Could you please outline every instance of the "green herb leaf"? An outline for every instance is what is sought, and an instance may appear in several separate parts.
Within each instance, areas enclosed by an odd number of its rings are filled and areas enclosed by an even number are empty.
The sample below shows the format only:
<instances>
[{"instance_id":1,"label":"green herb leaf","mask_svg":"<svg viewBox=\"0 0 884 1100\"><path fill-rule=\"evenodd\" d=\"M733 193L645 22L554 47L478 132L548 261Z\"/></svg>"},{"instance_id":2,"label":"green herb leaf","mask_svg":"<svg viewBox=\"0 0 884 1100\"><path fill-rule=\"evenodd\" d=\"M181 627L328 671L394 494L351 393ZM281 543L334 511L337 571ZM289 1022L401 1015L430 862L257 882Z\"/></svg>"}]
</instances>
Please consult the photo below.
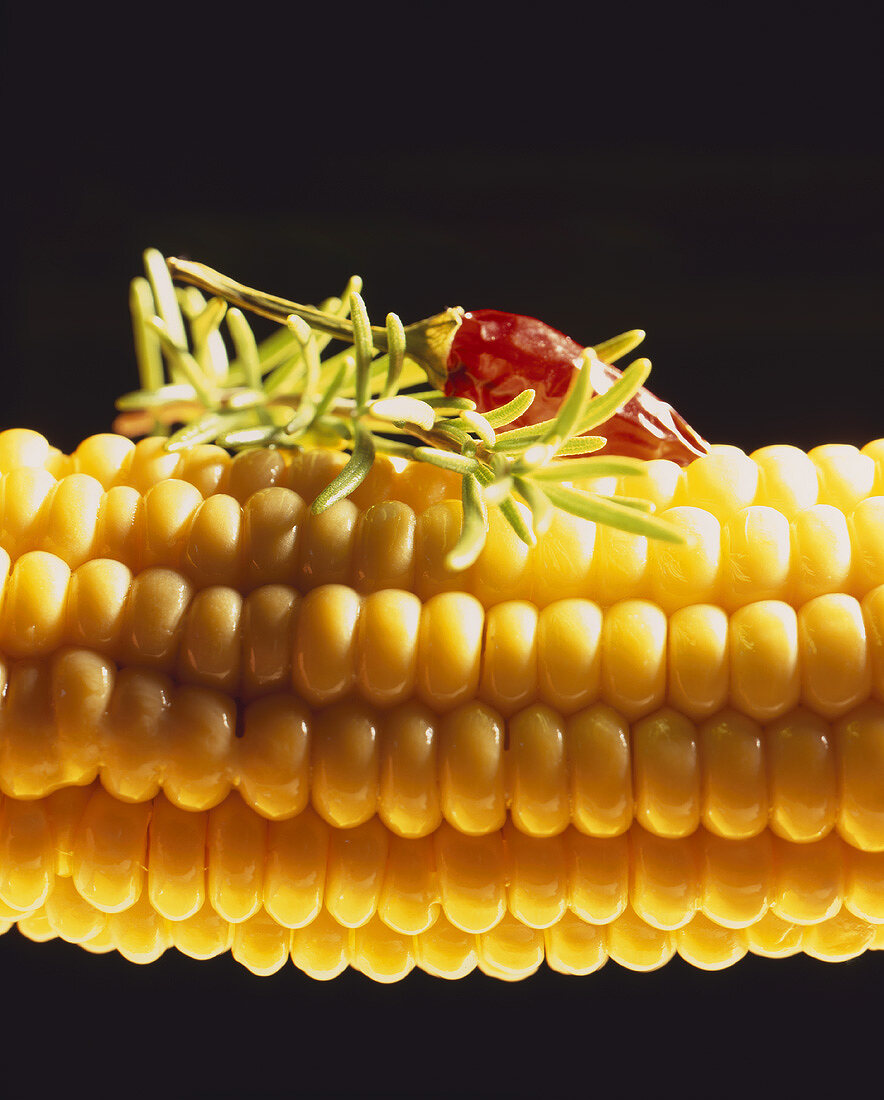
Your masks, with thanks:
<instances>
[{"instance_id":1,"label":"green herb leaf","mask_svg":"<svg viewBox=\"0 0 884 1100\"><path fill-rule=\"evenodd\" d=\"M157 408L167 404L181 402L191 402L197 400L197 394L194 388L187 383L163 385L152 391L144 390L134 391L117 399L114 406L121 411L125 411Z\"/></svg>"},{"instance_id":2,"label":"green herb leaf","mask_svg":"<svg viewBox=\"0 0 884 1100\"><path fill-rule=\"evenodd\" d=\"M573 434L577 424L584 418L593 393L590 378L590 359L592 353L587 350L583 355L581 367L575 371L573 380L568 392L550 429L543 439L544 442L558 444Z\"/></svg>"},{"instance_id":3,"label":"green herb leaf","mask_svg":"<svg viewBox=\"0 0 884 1100\"><path fill-rule=\"evenodd\" d=\"M156 309L149 281L141 276L132 280L129 298L136 358L138 367L141 391L155 391L162 387L165 379L162 355L158 336L148 324L148 320L154 316Z\"/></svg>"},{"instance_id":4,"label":"green herb leaf","mask_svg":"<svg viewBox=\"0 0 884 1100\"><path fill-rule=\"evenodd\" d=\"M599 456L582 459L577 458L560 462L552 462L533 472L532 477L541 480L565 481L570 482L583 479L614 476L632 476L645 474L645 462L627 457L609 456Z\"/></svg>"},{"instance_id":5,"label":"green herb leaf","mask_svg":"<svg viewBox=\"0 0 884 1100\"><path fill-rule=\"evenodd\" d=\"M604 447L607 441L603 436L580 436L562 442L556 452L556 457L574 456L578 455L589 454Z\"/></svg>"},{"instance_id":6,"label":"green herb leaf","mask_svg":"<svg viewBox=\"0 0 884 1100\"><path fill-rule=\"evenodd\" d=\"M400 422L413 424L427 431L433 428L435 421L435 415L433 409L425 403L406 395L400 395L388 398L382 398L373 402L369 407L369 412L374 416L396 422Z\"/></svg>"},{"instance_id":7,"label":"green herb leaf","mask_svg":"<svg viewBox=\"0 0 884 1100\"><path fill-rule=\"evenodd\" d=\"M509 497L498 505L499 510L521 541L530 547L536 545L537 540L533 529L527 525L513 498Z\"/></svg>"},{"instance_id":8,"label":"green herb leaf","mask_svg":"<svg viewBox=\"0 0 884 1100\"><path fill-rule=\"evenodd\" d=\"M473 564L480 554L485 543L488 530L487 509L479 482L474 474L468 473L463 477L462 490L463 517L461 534L457 543L447 556L445 564L448 569L454 571L461 571Z\"/></svg>"},{"instance_id":9,"label":"green herb leaf","mask_svg":"<svg viewBox=\"0 0 884 1100\"><path fill-rule=\"evenodd\" d=\"M486 447L493 447L495 438L494 433L494 429L481 413L474 412L470 409L464 409L459 418L462 423L466 424L468 430L472 432L480 438Z\"/></svg>"},{"instance_id":10,"label":"green herb leaf","mask_svg":"<svg viewBox=\"0 0 884 1100\"><path fill-rule=\"evenodd\" d=\"M646 335L643 330L635 329L619 335L595 345L594 350L598 358L605 363L611 364L634 349L642 343Z\"/></svg>"},{"instance_id":11,"label":"green herb leaf","mask_svg":"<svg viewBox=\"0 0 884 1100\"><path fill-rule=\"evenodd\" d=\"M263 392L262 376L258 349L253 332L244 315L239 309L234 307L227 312L227 322L238 360L242 367L246 386L255 391Z\"/></svg>"},{"instance_id":12,"label":"green herb leaf","mask_svg":"<svg viewBox=\"0 0 884 1100\"><path fill-rule=\"evenodd\" d=\"M425 446L418 446L413 449L413 458L454 472L464 476L477 473L478 463L476 459L439 449Z\"/></svg>"},{"instance_id":13,"label":"green herb leaf","mask_svg":"<svg viewBox=\"0 0 884 1100\"><path fill-rule=\"evenodd\" d=\"M576 433L581 435L607 420L634 396L644 383L650 373L651 367L650 361L646 359L638 359L626 368L620 378L605 392L596 396L589 405L585 415L581 420Z\"/></svg>"},{"instance_id":14,"label":"green herb leaf","mask_svg":"<svg viewBox=\"0 0 884 1100\"><path fill-rule=\"evenodd\" d=\"M406 339L403 324L395 313L389 313L386 318L387 341L388 347L388 367L387 374L381 394L381 398L388 398L394 395L397 391L405 359Z\"/></svg>"},{"instance_id":15,"label":"green herb leaf","mask_svg":"<svg viewBox=\"0 0 884 1100\"><path fill-rule=\"evenodd\" d=\"M374 349L371 327L364 301L356 291L350 294L350 314L353 327L353 343L356 356L356 391L355 395L357 411L364 410L368 403L370 394L369 385L370 372Z\"/></svg>"},{"instance_id":16,"label":"green herb leaf","mask_svg":"<svg viewBox=\"0 0 884 1100\"><path fill-rule=\"evenodd\" d=\"M487 411L484 415L489 424L496 429L514 421L524 414L534 401L535 393L534 389L527 389L504 405L492 410Z\"/></svg>"},{"instance_id":17,"label":"green herb leaf","mask_svg":"<svg viewBox=\"0 0 884 1100\"><path fill-rule=\"evenodd\" d=\"M537 538L541 537L548 529L554 516L554 508L548 497L540 487L534 484L527 478L515 477L514 482L516 490L524 499L532 514L532 526Z\"/></svg>"},{"instance_id":18,"label":"green herb leaf","mask_svg":"<svg viewBox=\"0 0 884 1100\"><path fill-rule=\"evenodd\" d=\"M354 424L355 440L353 450L349 460L336 478L316 497L311 506L311 512L315 515L320 514L337 501L350 495L362 482L370 470L374 460L375 453L372 435L357 420Z\"/></svg>"},{"instance_id":19,"label":"green herb leaf","mask_svg":"<svg viewBox=\"0 0 884 1100\"><path fill-rule=\"evenodd\" d=\"M633 508L619 504L595 494L551 483L544 483L543 490L555 506L578 517L597 523L604 524L635 534L676 543L684 543L684 537L675 527L663 520L642 513Z\"/></svg>"}]
</instances>

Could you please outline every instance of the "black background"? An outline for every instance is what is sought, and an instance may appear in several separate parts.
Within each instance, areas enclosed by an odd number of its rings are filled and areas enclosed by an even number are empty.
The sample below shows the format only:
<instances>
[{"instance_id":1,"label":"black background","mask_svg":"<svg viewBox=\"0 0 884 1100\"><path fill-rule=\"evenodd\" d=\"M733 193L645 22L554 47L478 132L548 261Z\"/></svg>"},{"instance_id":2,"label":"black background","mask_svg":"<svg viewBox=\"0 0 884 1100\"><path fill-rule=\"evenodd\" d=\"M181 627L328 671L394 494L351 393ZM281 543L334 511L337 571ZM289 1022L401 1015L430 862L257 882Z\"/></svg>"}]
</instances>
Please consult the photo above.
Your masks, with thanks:
<instances>
[{"instance_id":1,"label":"black background","mask_svg":"<svg viewBox=\"0 0 884 1100\"><path fill-rule=\"evenodd\" d=\"M554 9L481 17L457 8L398 19L376 6L352 17L339 8L280 18L272 9L150 8L105 15L7 12L3 65L3 294L0 427L31 426L65 449L111 424L114 396L136 386L126 290L146 246L208 262L243 281L304 302L335 293L352 272L362 274L371 315L395 310L408 322L453 304L533 313L587 344L635 326L647 329L653 389L672 403L709 439L751 448L771 443L865 442L880 435L882 336L881 82L873 22L847 8L777 24L770 11L694 19L670 9L651 23L628 11L621 26L602 26L595 11L561 18ZM171 952L147 968L57 942L35 946L12 931L0 941L0 1087L7 1095L48 1095L57 1084L132 1095L382 1094L637 1095L651 1091L745 1096L861 1089L879 1041L876 1023L884 961L876 952L834 967L801 957L777 962L748 957L729 971L706 975L675 960L660 972L638 976L611 964L595 976L571 980L546 971L513 986L474 975L451 985L417 973L389 988L350 973L329 984L313 983L290 967L270 978L255 978L227 958L200 964Z\"/></svg>"}]
</instances>

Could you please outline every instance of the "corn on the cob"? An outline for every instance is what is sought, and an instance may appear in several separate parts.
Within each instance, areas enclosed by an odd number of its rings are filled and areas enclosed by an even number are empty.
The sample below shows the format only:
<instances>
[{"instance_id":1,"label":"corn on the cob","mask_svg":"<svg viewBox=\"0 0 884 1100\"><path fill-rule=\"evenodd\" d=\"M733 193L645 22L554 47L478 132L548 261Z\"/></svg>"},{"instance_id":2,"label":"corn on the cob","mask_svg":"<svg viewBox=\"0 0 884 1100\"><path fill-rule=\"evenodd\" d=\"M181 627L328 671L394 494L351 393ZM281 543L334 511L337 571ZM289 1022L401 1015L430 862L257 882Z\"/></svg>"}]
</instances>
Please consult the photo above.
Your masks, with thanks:
<instances>
[{"instance_id":1,"label":"corn on the cob","mask_svg":"<svg viewBox=\"0 0 884 1100\"><path fill-rule=\"evenodd\" d=\"M256 973L273 973L288 960L319 979L352 966L380 981L396 981L415 967L451 978L474 970L513 980L546 963L566 973L590 973L610 958L633 969L653 969L678 953L694 965L716 970L751 952L776 957L802 950L822 960L849 958L884 941L884 439L864 447L766 448L750 456L722 447L684 469L657 460L645 480L624 476L605 490L647 499L695 539L689 547L658 543L562 514L531 549L491 516L491 535L474 565L456 574L443 564L460 530L459 477L431 466L381 458L351 498L314 517L306 506L344 465L338 452L247 451L235 458L209 444L166 454L161 440L97 436L64 456L34 432L0 432L0 791L0 926L149 962L172 945L198 959L227 951Z\"/></svg>"}]
</instances>

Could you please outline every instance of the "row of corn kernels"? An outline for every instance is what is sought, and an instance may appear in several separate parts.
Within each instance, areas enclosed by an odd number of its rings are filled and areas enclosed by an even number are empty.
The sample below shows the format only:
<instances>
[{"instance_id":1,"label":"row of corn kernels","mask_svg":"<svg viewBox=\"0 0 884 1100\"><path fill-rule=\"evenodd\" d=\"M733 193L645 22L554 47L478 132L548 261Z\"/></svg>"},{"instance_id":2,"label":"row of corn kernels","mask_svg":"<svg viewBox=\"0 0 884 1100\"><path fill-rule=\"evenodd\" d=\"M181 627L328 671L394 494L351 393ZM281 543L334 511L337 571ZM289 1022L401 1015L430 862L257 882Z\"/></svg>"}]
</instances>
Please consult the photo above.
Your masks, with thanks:
<instances>
[{"instance_id":1,"label":"row of corn kernels","mask_svg":"<svg viewBox=\"0 0 884 1100\"><path fill-rule=\"evenodd\" d=\"M635 720L669 701L697 719L729 705L762 722L779 717L800 703L833 719L874 696L884 701L884 583L869 591L861 602L842 592L819 596L796 609L781 600L759 600L729 614L713 604L691 604L667 615L655 602L626 598L604 609L590 599L563 599L540 609L526 601L506 601L486 611L471 594L443 592L424 602L411 593L391 588L364 596L343 585L325 585L302 596L285 585L264 585L244 597L232 587L212 586L195 592L184 576L172 570L152 567L134 576L122 563L97 558L73 571L54 555L34 550L18 559L7 578L0 567L0 651L7 659L44 657L67 645L88 648L122 664L147 667L248 699L270 691L292 689L311 706L323 706L353 697L383 708L417 698L440 714L477 697L507 716L538 700L567 713L601 699Z\"/></svg>"},{"instance_id":2,"label":"row of corn kernels","mask_svg":"<svg viewBox=\"0 0 884 1100\"><path fill-rule=\"evenodd\" d=\"M624 832L633 820L662 837L688 836L701 825L733 840L754 836L769 824L778 834L798 842L821 838L835 827L848 842L864 850L884 850L880 785L884 745L884 703L870 700L832 723L802 706L764 725L729 708L698 722L668 706L630 723L622 713L600 702L566 717L541 704L529 706L508 719L480 702L467 703L441 717L416 701L381 711L359 702L341 703L313 712L289 692L268 695L245 706L211 689L176 685L162 674L134 668L120 670L90 651L66 650L48 660L15 662L0 668L6 679L0 714L0 789L14 798L39 799L60 788L85 785L97 778L115 796L135 803L151 799L161 790L181 808L200 812L220 803L234 787L259 814L275 820L295 816L310 803L330 825L349 829L377 815L399 836L427 836L443 819L470 836L493 832L510 816L527 835L553 836L572 824L585 835L610 836Z\"/></svg>"},{"instance_id":3,"label":"row of corn kernels","mask_svg":"<svg viewBox=\"0 0 884 1100\"><path fill-rule=\"evenodd\" d=\"M869 949L884 949L884 925L874 925L843 910L824 922L808 926L791 923L770 913L750 928L730 930L699 914L678 930L661 930L643 922L631 908L605 927L591 924L569 913L545 930L532 929L508 915L490 931L476 935L457 928L441 915L428 930L412 936L393 931L377 917L356 929L341 926L328 913L321 913L309 924L294 931L281 926L263 911L236 925L225 921L207 906L191 917L174 923L162 917L144 900L123 913L107 915L95 910L84 911L80 898L69 889L59 889L53 902L16 921L22 934L39 943L59 937L97 954L116 950L133 963L153 963L171 946L200 961L230 952L236 961L258 975L272 975L290 961L308 976L321 980L333 979L349 966L378 982L401 981L416 967L432 975L456 980L478 970L491 977L509 981L527 978L543 964L566 975L585 975L600 969L609 959L633 971L652 971L668 963L676 953L687 963L705 970L718 970L735 964L749 952L768 958L782 958L802 952L826 962L847 961ZM12 927L13 921L0 919L0 934Z\"/></svg>"},{"instance_id":4,"label":"row of corn kernels","mask_svg":"<svg viewBox=\"0 0 884 1100\"><path fill-rule=\"evenodd\" d=\"M668 612L695 602L721 603L728 611L758 599L781 599L797 605L827 592L846 592L860 597L884 580L884 495L866 496L844 511L827 504L812 504L790 518L768 505L748 505L721 522L709 511L690 503L658 512L691 540L683 545L651 540L559 513L533 549L521 542L496 509L491 512L489 538L477 561L464 574L448 571L443 562L460 535L461 503L451 499L415 511L400 501L380 501L364 511L347 499L315 517L298 494L281 486L262 490L242 504L222 493L204 499L193 486L182 480L163 481L143 495L123 485L105 492L98 481L80 473L57 481L44 471L25 468L0 476L0 547L14 561L33 550L51 553L72 569L99 558L109 558L137 571L156 565L179 571L197 588L224 583L245 592L265 583L288 583L303 592L330 583L349 585L363 593L398 587L425 599L444 590L470 592L485 608L510 599L530 600L541 607L564 597L584 596L606 605L627 597L651 598Z\"/></svg>"},{"instance_id":5,"label":"row of corn kernels","mask_svg":"<svg viewBox=\"0 0 884 1100\"><path fill-rule=\"evenodd\" d=\"M97 785L32 803L5 798L0 811L0 916L9 920L36 910L69 882L82 902L103 913L126 912L143 897L168 920L185 920L208 904L222 919L239 924L263 909L283 927L300 928L325 910L343 927L360 927L376 915L390 928L407 935L428 929L440 914L465 931L477 934L494 928L507 912L529 927L547 928L569 912L593 924L610 924L630 905L645 922L664 930L680 929L699 912L724 927L747 928L771 912L781 919L806 926L833 918L842 908L870 923L884 923L884 854L857 851L835 834L805 845L785 841L768 830L746 841L727 840L703 829L684 839L662 839L635 825L622 837L589 838L572 828L554 838L531 838L509 824L491 835L470 838L444 823L429 837L411 840L395 836L376 819L350 830L330 828L312 809L284 822L267 822L233 795L207 814L182 811L163 798L140 804L120 803Z\"/></svg>"}]
</instances>

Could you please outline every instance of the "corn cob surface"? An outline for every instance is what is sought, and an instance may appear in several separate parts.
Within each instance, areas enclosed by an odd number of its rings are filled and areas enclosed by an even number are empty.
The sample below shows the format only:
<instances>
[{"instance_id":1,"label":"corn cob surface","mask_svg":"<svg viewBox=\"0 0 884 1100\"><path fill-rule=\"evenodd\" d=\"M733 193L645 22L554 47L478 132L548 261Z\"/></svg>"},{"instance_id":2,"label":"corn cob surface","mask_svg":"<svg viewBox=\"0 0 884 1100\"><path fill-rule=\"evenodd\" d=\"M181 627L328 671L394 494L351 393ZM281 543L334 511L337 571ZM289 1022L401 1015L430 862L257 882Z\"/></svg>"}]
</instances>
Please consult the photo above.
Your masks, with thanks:
<instances>
[{"instance_id":1,"label":"corn cob surface","mask_svg":"<svg viewBox=\"0 0 884 1100\"><path fill-rule=\"evenodd\" d=\"M598 490L646 499L693 538L688 545L661 544L562 514L530 550L491 512L491 535L476 563L461 574L443 565L460 532L460 478L434 467L381 457L352 497L313 517L308 504L342 469L340 452L226 451L206 445L167 455L162 440L95 436L68 457L32 431L0 432L0 926L149 962L171 946L200 959L227 951L256 973L273 973L289 960L315 978L332 977L349 965L382 982L402 978L414 967L452 978L477 968L500 979L524 978L545 961L564 973L589 973L610 958L632 969L654 969L677 953L698 967L720 969L750 952L776 957L801 951L834 962L884 943L884 439L863 447L765 448L750 455L722 446L686 467L651 462L648 477L610 479Z\"/></svg>"}]
</instances>

